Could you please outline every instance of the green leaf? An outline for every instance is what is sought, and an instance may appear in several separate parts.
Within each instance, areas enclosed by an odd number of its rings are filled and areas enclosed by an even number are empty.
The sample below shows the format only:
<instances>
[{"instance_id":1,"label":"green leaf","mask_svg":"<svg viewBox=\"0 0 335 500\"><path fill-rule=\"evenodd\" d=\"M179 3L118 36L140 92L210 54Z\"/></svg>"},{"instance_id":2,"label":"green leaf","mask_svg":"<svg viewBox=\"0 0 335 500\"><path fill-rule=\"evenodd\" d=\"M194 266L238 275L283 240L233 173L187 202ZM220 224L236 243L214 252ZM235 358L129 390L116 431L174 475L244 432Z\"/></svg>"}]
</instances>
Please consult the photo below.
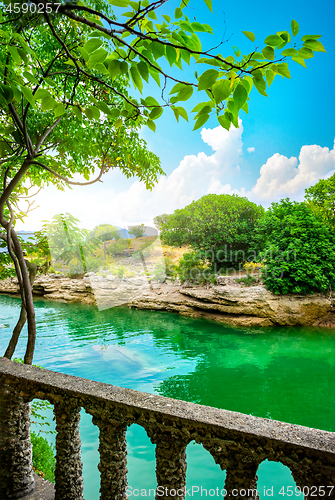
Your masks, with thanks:
<instances>
[{"instance_id":1,"label":"green leaf","mask_svg":"<svg viewBox=\"0 0 335 500\"><path fill-rule=\"evenodd\" d=\"M292 61L296 62L301 65L305 67L306 69L307 67L304 59L297 56L293 56L292 59Z\"/></svg>"},{"instance_id":2,"label":"green leaf","mask_svg":"<svg viewBox=\"0 0 335 500\"><path fill-rule=\"evenodd\" d=\"M31 90L28 88L24 86L22 86L21 89L24 96L31 105L34 105L35 101L35 99L33 95Z\"/></svg>"},{"instance_id":3,"label":"green leaf","mask_svg":"<svg viewBox=\"0 0 335 500\"><path fill-rule=\"evenodd\" d=\"M150 106L159 106L159 104L157 100L153 97L152 96L148 96L144 101L145 105Z\"/></svg>"},{"instance_id":4,"label":"green leaf","mask_svg":"<svg viewBox=\"0 0 335 500\"><path fill-rule=\"evenodd\" d=\"M183 13L181 9L179 7L175 9L175 19L179 19L179 18L183 17Z\"/></svg>"},{"instance_id":5,"label":"green leaf","mask_svg":"<svg viewBox=\"0 0 335 500\"><path fill-rule=\"evenodd\" d=\"M132 65L130 69L130 72L131 78L135 86L136 87L137 87L141 94L142 92L143 86L143 82L139 72L136 66L134 65Z\"/></svg>"},{"instance_id":6,"label":"green leaf","mask_svg":"<svg viewBox=\"0 0 335 500\"><path fill-rule=\"evenodd\" d=\"M48 90L44 89L38 89L34 96L36 100L37 99L41 99L47 96L50 96L50 92Z\"/></svg>"},{"instance_id":7,"label":"green leaf","mask_svg":"<svg viewBox=\"0 0 335 500\"><path fill-rule=\"evenodd\" d=\"M254 77L253 78L253 83L256 88L261 95L266 96L267 96L266 91L266 83L263 77L261 77L258 75Z\"/></svg>"},{"instance_id":8,"label":"green leaf","mask_svg":"<svg viewBox=\"0 0 335 500\"><path fill-rule=\"evenodd\" d=\"M91 53L98 49L102 44L103 43L100 39L96 38L92 38L84 45L84 49L89 53Z\"/></svg>"},{"instance_id":9,"label":"green leaf","mask_svg":"<svg viewBox=\"0 0 335 500\"><path fill-rule=\"evenodd\" d=\"M177 93L181 90L184 89L185 85L186 84L180 83L178 83L171 89L170 94L170 95L176 93Z\"/></svg>"},{"instance_id":10,"label":"green leaf","mask_svg":"<svg viewBox=\"0 0 335 500\"><path fill-rule=\"evenodd\" d=\"M12 46L8 46L8 49L13 59L15 64L20 65L21 63L21 58L16 47Z\"/></svg>"},{"instance_id":11,"label":"green leaf","mask_svg":"<svg viewBox=\"0 0 335 500\"><path fill-rule=\"evenodd\" d=\"M41 110L44 111L50 110L54 109L57 105L57 103L54 98L50 95L43 97L41 104Z\"/></svg>"},{"instance_id":12,"label":"green leaf","mask_svg":"<svg viewBox=\"0 0 335 500\"><path fill-rule=\"evenodd\" d=\"M306 35L301 38L302 41L311 40L318 39L322 37L322 35Z\"/></svg>"},{"instance_id":13,"label":"green leaf","mask_svg":"<svg viewBox=\"0 0 335 500\"><path fill-rule=\"evenodd\" d=\"M246 31L242 31L242 32L247 38L253 42L255 41L255 34L252 32Z\"/></svg>"},{"instance_id":14,"label":"green leaf","mask_svg":"<svg viewBox=\"0 0 335 500\"><path fill-rule=\"evenodd\" d=\"M300 57L304 59L308 59L314 57L313 51L310 49L305 47L303 47L300 49L299 50L297 54L297 57Z\"/></svg>"},{"instance_id":15,"label":"green leaf","mask_svg":"<svg viewBox=\"0 0 335 500\"><path fill-rule=\"evenodd\" d=\"M244 104L247 100L248 96L248 93L245 88L242 84L238 84L233 94L233 96L234 102L238 109L240 109Z\"/></svg>"},{"instance_id":16,"label":"green leaf","mask_svg":"<svg viewBox=\"0 0 335 500\"><path fill-rule=\"evenodd\" d=\"M166 48L166 57L171 67L173 65L177 58L177 54L176 50L173 46L167 45Z\"/></svg>"},{"instance_id":17,"label":"green leaf","mask_svg":"<svg viewBox=\"0 0 335 500\"><path fill-rule=\"evenodd\" d=\"M126 7L128 4L128 2L124 0L108 0L110 4L115 6L118 7Z\"/></svg>"},{"instance_id":18,"label":"green leaf","mask_svg":"<svg viewBox=\"0 0 335 500\"><path fill-rule=\"evenodd\" d=\"M169 24L171 20L170 16L166 15L163 14L162 16Z\"/></svg>"},{"instance_id":19,"label":"green leaf","mask_svg":"<svg viewBox=\"0 0 335 500\"><path fill-rule=\"evenodd\" d=\"M156 128L156 127L155 123L151 120L147 120L147 122L145 123L151 130L155 132Z\"/></svg>"},{"instance_id":20,"label":"green leaf","mask_svg":"<svg viewBox=\"0 0 335 500\"><path fill-rule=\"evenodd\" d=\"M270 60L274 60L275 56L275 54L274 49L270 46L265 46L267 47L263 48L262 53L266 59Z\"/></svg>"},{"instance_id":21,"label":"green leaf","mask_svg":"<svg viewBox=\"0 0 335 500\"><path fill-rule=\"evenodd\" d=\"M198 129L207 122L209 118L209 114L205 114L207 113L200 115L198 119L196 121L193 130L197 130Z\"/></svg>"},{"instance_id":22,"label":"green leaf","mask_svg":"<svg viewBox=\"0 0 335 500\"><path fill-rule=\"evenodd\" d=\"M147 13L148 18L155 20L157 20L157 17L155 12L153 11L149 11L148 15Z\"/></svg>"},{"instance_id":23,"label":"green leaf","mask_svg":"<svg viewBox=\"0 0 335 500\"><path fill-rule=\"evenodd\" d=\"M11 88L14 94L14 98L18 103L21 99L22 95L21 89L19 89L13 82L11 85Z\"/></svg>"},{"instance_id":24,"label":"green leaf","mask_svg":"<svg viewBox=\"0 0 335 500\"><path fill-rule=\"evenodd\" d=\"M243 78L242 82L246 89L249 95L253 85L253 81L251 76L247 75Z\"/></svg>"},{"instance_id":25,"label":"green leaf","mask_svg":"<svg viewBox=\"0 0 335 500\"><path fill-rule=\"evenodd\" d=\"M326 52L326 51L323 45L320 41L312 39L309 39L304 42L303 47L305 47L310 49L316 52Z\"/></svg>"},{"instance_id":26,"label":"green leaf","mask_svg":"<svg viewBox=\"0 0 335 500\"><path fill-rule=\"evenodd\" d=\"M95 63L94 69L99 72L99 73L104 74L104 75L109 73L104 64L100 62L96 64Z\"/></svg>"},{"instance_id":27,"label":"green leaf","mask_svg":"<svg viewBox=\"0 0 335 500\"><path fill-rule=\"evenodd\" d=\"M121 74L121 62L118 60L110 60L108 64L108 71L111 77L111 78L115 78L120 72Z\"/></svg>"},{"instance_id":28,"label":"green leaf","mask_svg":"<svg viewBox=\"0 0 335 500\"><path fill-rule=\"evenodd\" d=\"M218 116L218 120L221 126L227 130L229 131L231 123L231 115L229 112L225 112L224 115L222 115Z\"/></svg>"},{"instance_id":29,"label":"green leaf","mask_svg":"<svg viewBox=\"0 0 335 500\"><path fill-rule=\"evenodd\" d=\"M183 49L178 49L180 50L181 57L189 66L190 62L190 54L187 50Z\"/></svg>"},{"instance_id":30,"label":"green leaf","mask_svg":"<svg viewBox=\"0 0 335 500\"><path fill-rule=\"evenodd\" d=\"M275 77L276 73L271 69L267 69L265 74L267 83L269 87L270 87Z\"/></svg>"},{"instance_id":31,"label":"green leaf","mask_svg":"<svg viewBox=\"0 0 335 500\"><path fill-rule=\"evenodd\" d=\"M149 77L149 71L147 65L144 61L140 61L137 65L137 68L142 78L148 83Z\"/></svg>"},{"instance_id":32,"label":"green leaf","mask_svg":"<svg viewBox=\"0 0 335 500\"><path fill-rule=\"evenodd\" d=\"M89 59L88 64L90 69L92 69L98 62L102 63L106 58L108 54L108 52L102 48L101 48L92 53L92 54Z\"/></svg>"},{"instance_id":33,"label":"green leaf","mask_svg":"<svg viewBox=\"0 0 335 500\"><path fill-rule=\"evenodd\" d=\"M151 67L149 67L149 72L151 76L155 81L160 88L160 77L159 72L155 70Z\"/></svg>"},{"instance_id":34,"label":"green leaf","mask_svg":"<svg viewBox=\"0 0 335 500\"><path fill-rule=\"evenodd\" d=\"M27 52L24 50L20 48L17 48L17 50L21 58L24 62L26 65L28 62Z\"/></svg>"},{"instance_id":35,"label":"green leaf","mask_svg":"<svg viewBox=\"0 0 335 500\"><path fill-rule=\"evenodd\" d=\"M232 47L234 52L236 56L236 57L240 57L241 53L241 51L238 47L234 46Z\"/></svg>"},{"instance_id":36,"label":"green leaf","mask_svg":"<svg viewBox=\"0 0 335 500\"><path fill-rule=\"evenodd\" d=\"M66 110L63 104L61 103L59 103L54 109L54 113L55 117L62 116L66 111Z\"/></svg>"},{"instance_id":37,"label":"green leaf","mask_svg":"<svg viewBox=\"0 0 335 500\"><path fill-rule=\"evenodd\" d=\"M281 64L277 64L276 66L278 74L279 74L285 77L290 79L291 78L287 63L279 63Z\"/></svg>"},{"instance_id":38,"label":"green leaf","mask_svg":"<svg viewBox=\"0 0 335 500\"><path fill-rule=\"evenodd\" d=\"M25 71L24 70L23 75L27 80L36 85L38 84L38 80L29 72Z\"/></svg>"},{"instance_id":39,"label":"green leaf","mask_svg":"<svg viewBox=\"0 0 335 500\"><path fill-rule=\"evenodd\" d=\"M220 103L228 98L231 92L230 83L228 80L219 80L213 85L212 90L216 103Z\"/></svg>"},{"instance_id":40,"label":"green leaf","mask_svg":"<svg viewBox=\"0 0 335 500\"><path fill-rule=\"evenodd\" d=\"M188 116L186 111L183 107L179 106L177 107L176 108L177 112L178 110L179 115L183 117L187 122L188 120Z\"/></svg>"},{"instance_id":41,"label":"green leaf","mask_svg":"<svg viewBox=\"0 0 335 500\"><path fill-rule=\"evenodd\" d=\"M297 54L297 50L293 48L290 48L283 50L281 53L282 56L296 56Z\"/></svg>"},{"instance_id":42,"label":"green leaf","mask_svg":"<svg viewBox=\"0 0 335 500\"><path fill-rule=\"evenodd\" d=\"M157 59L165 55L165 47L164 45L160 43L155 41L156 42L152 42L149 47L155 59Z\"/></svg>"},{"instance_id":43,"label":"green leaf","mask_svg":"<svg viewBox=\"0 0 335 500\"><path fill-rule=\"evenodd\" d=\"M275 35L271 35L266 38L264 42L267 45L273 46L277 46L283 43L283 39L278 35L277 34Z\"/></svg>"},{"instance_id":44,"label":"green leaf","mask_svg":"<svg viewBox=\"0 0 335 500\"><path fill-rule=\"evenodd\" d=\"M128 63L125 61L121 61L120 64L120 69L122 74L127 74L128 72Z\"/></svg>"},{"instance_id":45,"label":"green leaf","mask_svg":"<svg viewBox=\"0 0 335 500\"><path fill-rule=\"evenodd\" d=\"M89 107L85 109L84 108L84 112L89 119L89 120L96 119L94 120L99 120L100 118L100 110L95 106L93 105Z\"/></svg>"},{"instance_id":46,"label":"green leaf","mask_svg":"<svg viewBox=\"0 0 335 500\"><path fill-rule=\"evenodd\" d=\"M82 119L82 112L79 106L75 105L73 107L72 105L72 110L76 117L81 121Z\"/></svg>"},{"instance_id":47,"label":"green leaf","mask_svg":"<svg viewBox=\"0 0 335 500\"><path fill-rule=\"evenodd\" d=\"M7 104L10 104L12 101L14 97L14 94L12 90L9 86L5 85L1 85L0 90L1 93Z\"/></svg>"},{"instance_id":48,"label":"green leaf","mask_svg":"<svg viewBox=\"0 0 335 500\"><path fill-rule=\"evenodd\" d=\"M153 108L149 116L151 120L154 120L158 118L162 115L163 111L163 108L159 106L154 108Z\"/></svg>"},{"instance_id":49,"label":"green leaf","mask_svg":"<svg viewBox=\"0 0 335 500\"><path fill-rule=\"evenodd\" d=\"M219 76L219 72L217 70L213 69L208 69L210 70L207 70L200 76L198 86L198 91L208 89L213 85Z\"/></svg>"},{"instance_id":50,"label":"green leaf","mask_svg":"<svg viewBox=\"0 0 335 500\"><path fill-rule=\"evenodd\" d=\"M115 128L119 128L123 125L123 121L122 118L119 118L115 121L114 126Z\"/></svg>"},{"instance_id":51,"label":"green leaf","mask_svg":"<svg viewBox=\"0 0 335 500\"><path fill-rule=\"evenodd\" d=\"M172 106L171 108L173 111L177 122L179 122L179 113L176 107Z\"/></svg>"},{"instance_id":52,"label":"green leaf","mask_svg":"<svg viewBox=\"0 0 335 500\"><path fill-rule=\"evenodd\" d=\"M180 101L185 101L189 99L192 96L193 92L193 87L190 85L184 85L184 87L178 93L176 97L171 99L171 103L174 99L176 99L175 102Z\"/></svg>"},{"instance_id":53,"label":"green leaf","mask_svg":"<svg viewBox=\"0 0 335 500\"><path fill-rule=\"evenodd\" d=\"M299 24L294 20L292 20L291 23L291 27L292 33L294 37L298 34L299 30Z\"/></svg>"},{"instance_id":54,"label":"green leaf","mask_svg":"<svg viewBox=\"0 0 335 500\"><path fill-rule=\"evenodd\" d=\"M204 0L206 5L213 14L212 4L212 1L210 0Z\"/></svg>"},{"instance_id":55,"label":"green leaf","mask_svg":"<svg viewBox=\"0 0 335 500\"><path fill-rule=\"evenodd\" d=\"M206 25L201 24L198 22L193 22L192 25L193 30L196 32L206 32L208 31L205 26Z\"/></svg>"},{"instance_id":56,"label":"green leaf","mask_svg":"<svg viewBox=\"0 0 335 500\"><path fill-rule=\"evenodd\" d=\"M290 32L285 31L281 31L276 33L282 38L285 43L285 44L290 42L291 38L290 34L288 33Z\"/></svg>"}]
</instances>

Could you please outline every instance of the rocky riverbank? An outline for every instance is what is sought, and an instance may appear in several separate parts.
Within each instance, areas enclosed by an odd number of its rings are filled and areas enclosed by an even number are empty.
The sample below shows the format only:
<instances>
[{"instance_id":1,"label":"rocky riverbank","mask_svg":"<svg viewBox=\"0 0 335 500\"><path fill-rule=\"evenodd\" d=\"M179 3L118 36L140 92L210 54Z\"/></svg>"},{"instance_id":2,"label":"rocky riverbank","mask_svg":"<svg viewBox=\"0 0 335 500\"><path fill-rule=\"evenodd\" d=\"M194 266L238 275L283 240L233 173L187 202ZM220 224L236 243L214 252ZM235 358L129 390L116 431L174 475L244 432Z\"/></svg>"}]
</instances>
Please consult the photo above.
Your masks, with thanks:
<instances>
[{"instance_id":1,"label":"rocky riverbank","mask_svg":"<svg viewBox=\"0 0 335 500\"><path fill-rule=\"evenodd\" d=\"M229 279L221 279L221 284L203 286L179 285L170 283L150 284L145 277L122 279L114 277L103 277L90 273L83 278L70 278L59 275L47 275L37 276L33 290L35 296L64 302L94 304L101 310L120 305L124 305L140 309L156 310L176 312L185 316L210 319L225 324L237 326L270 326L274 325L295 326L322 326L335 328L335 297L316 293L309 296L294 294L280 296L271 293L262 285L244 287ZM0 280L0 293L18 295L18 285L15 279Z\"/></svg>"}]
</instances>

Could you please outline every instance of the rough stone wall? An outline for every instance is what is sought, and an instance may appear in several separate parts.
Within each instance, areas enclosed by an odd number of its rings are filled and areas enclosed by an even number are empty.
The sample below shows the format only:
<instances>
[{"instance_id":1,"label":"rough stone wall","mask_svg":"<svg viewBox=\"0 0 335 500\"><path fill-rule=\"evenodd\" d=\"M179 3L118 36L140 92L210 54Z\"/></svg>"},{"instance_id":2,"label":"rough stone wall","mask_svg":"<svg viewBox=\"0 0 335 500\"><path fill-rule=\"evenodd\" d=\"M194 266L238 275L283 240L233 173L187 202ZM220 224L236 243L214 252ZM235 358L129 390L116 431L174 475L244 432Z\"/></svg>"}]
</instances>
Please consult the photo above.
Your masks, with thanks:
<instances>
[{"instance_id":1,"label":"rough stone wall","mask_svg":"<svg viewBox=\"0 0 335 500\"><path fill-rule=\"evenodd\" d=\"M127 426L135 423L143 427L156 447L156 472L158 485L164 488L165 494L155 497L167 499L174 498L181 500L184 496L186 466L185 451L187 444L194 440L204 446L223 470L227 471L226 482L227 497L243 500L257 496L246 497L244 490L257 488L257 469L260 463L266 459L280 462L289 467L298 486L319 488L335 484L335 434L327 432L180 401L121 388L88 380L23 365L0 358L0 384L6 383L13 394L20 394L26 400L36 397L50 401L55 407L56 422L59 433L57 452L57 471L56 498L64 500L82 500L82 488L80 450L80 443L78 435L79 417L78 409L82 406L93 418L93 423L100 428L100 460L99 469L101 473L101 500L126 499L126 449L125 432ZM4 429L0 428L0 443L4 436ZM324 496L311 494L310 499ZM23 479L28 471L22 470Z\"/></svg>"}]
</instances>

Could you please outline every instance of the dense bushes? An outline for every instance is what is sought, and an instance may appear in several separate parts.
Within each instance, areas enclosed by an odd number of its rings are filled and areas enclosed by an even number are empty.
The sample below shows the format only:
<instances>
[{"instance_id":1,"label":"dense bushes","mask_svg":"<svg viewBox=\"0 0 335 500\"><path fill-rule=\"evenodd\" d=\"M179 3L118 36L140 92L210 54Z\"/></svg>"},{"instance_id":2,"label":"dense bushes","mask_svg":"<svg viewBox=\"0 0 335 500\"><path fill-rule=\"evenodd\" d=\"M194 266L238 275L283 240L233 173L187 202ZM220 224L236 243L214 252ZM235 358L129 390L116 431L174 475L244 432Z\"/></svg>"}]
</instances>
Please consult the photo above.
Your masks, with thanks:
<instances>
[{"instance_id":1,"label":"dense bushes","mask_svg":"<svg viewBox=\"0 0 335 500\"><path fill-rule=\"evenodd\" d=\"M253 260L249 253L253 243L255 225L264 212L263 207L256 205L245 198L234 195L221 195L209 194L168 216L164 216L159 222L161 231L160 235L163 243L174 246L189 246L198 253L198 259L202 260L210 265L212 271L216 272L229 267L237 267L246 260Z\"/></svg>"},{"instance_id":2,"label":"dense bushes","mask_svg":"<svg viewBox=\"0 0 335 500\"><path fill-rule=\"evenodd\" d=\"M264 282L268 289L276 293L310 293L316 291L324 291L331 287L335 287L335 236L331 230L313 211L306 203L293 202L286 199L278 203L273 203L259 222L258 228L259 244L264 248L261 254L265 264L264 273Z\"/></svg>"},{"instance_id":3,"label":"dense bushes","mask_svg":"<svg viewBox=\"0 0 335 500\"><path fill-rule=\"evenodd\" d=\"M53 447L48 443L47 439L42 436L35 433L36 432L31 432L31 441L33 449L33 464L35 472L41 476L45 479L55 483L55 477L54 475L56 459L55 458L55 451Z\"/></svg>"}]
</instances>

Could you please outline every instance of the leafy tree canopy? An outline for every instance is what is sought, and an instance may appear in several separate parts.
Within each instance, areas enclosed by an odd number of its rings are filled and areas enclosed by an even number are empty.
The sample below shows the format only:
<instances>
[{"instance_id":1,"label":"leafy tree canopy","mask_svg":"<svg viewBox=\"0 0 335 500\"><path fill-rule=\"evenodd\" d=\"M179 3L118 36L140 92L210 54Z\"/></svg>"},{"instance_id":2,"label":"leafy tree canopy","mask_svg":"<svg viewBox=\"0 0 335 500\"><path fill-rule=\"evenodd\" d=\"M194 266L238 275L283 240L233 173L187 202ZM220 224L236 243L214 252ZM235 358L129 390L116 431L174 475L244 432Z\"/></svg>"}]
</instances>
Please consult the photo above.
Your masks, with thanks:
<instances>
[{"instance_id":1,"label":"leafy tree canopy","mask_svg":"<svg viewBox=\"0 0 335 500\"><path fill-rule=\"evenodd\" d=\"M99 225L94 227L94 228L89 234L90 239L92 239L96 238L102 241L107 241L113 239L118 239L120 238L119 231L115 226L108 224L101 224Z\"/></svg>"},{"instance_id":2,"label":"leafy tree canopy","mask_svg":"<svg viewBox=\"0 0 335 500\"><path fill-rule=\"evenodd\" d=\"M329 224L332 229L335 229L335 173L330 178L326 179L322 179L318 181L315 185L305 190L305 198L315 212L325 223Z\"/></svg>"},{"instance_id":3,"label":"leafy tree canopy","mask_svg":"<svg viewBox=\"0 0 335 500\"><path fill-rule=\"evenodd\" d=\"M174 246L190 246L195 250L205 253L205 258L209 260L212 264L216 264L216 271L228 265L235 266L248 259L248 252L253 242L253 234L256 222L264 213L263 207L250 202L248 198L225 194L221 195L209 194L168 216L165 222L161 222L161 239L166 244Z\"/></svg>"},{"instance_id":4,"label":"leafy tree canopy","mask_svg":"<svg viewBox=\"0 0 335 500\"><path fill-rule=\"evenodd\" d=\"M264 276L264 280L266 287L275 293L310 293L316 291L322 292L335 285L335 236L332 230L316 216L312 209L304 202L300 203L285 199L278 203L273 203L259 222L258 230L263 239L264 249L262 255L266 265Z\"/></svg>"},{"instance_id":5,"label":"leafy tree canopy","mask_svg":"<svg viewBox=\"0 0 335 500\"><path fill-rule=\"evenodd\" d=\"M145 231L145 226L142 222L142 224L135 226L129 228L130 235L131 234L132 234L137 238L139 238L144 235Z\"/></svg>"}]
</instances>

